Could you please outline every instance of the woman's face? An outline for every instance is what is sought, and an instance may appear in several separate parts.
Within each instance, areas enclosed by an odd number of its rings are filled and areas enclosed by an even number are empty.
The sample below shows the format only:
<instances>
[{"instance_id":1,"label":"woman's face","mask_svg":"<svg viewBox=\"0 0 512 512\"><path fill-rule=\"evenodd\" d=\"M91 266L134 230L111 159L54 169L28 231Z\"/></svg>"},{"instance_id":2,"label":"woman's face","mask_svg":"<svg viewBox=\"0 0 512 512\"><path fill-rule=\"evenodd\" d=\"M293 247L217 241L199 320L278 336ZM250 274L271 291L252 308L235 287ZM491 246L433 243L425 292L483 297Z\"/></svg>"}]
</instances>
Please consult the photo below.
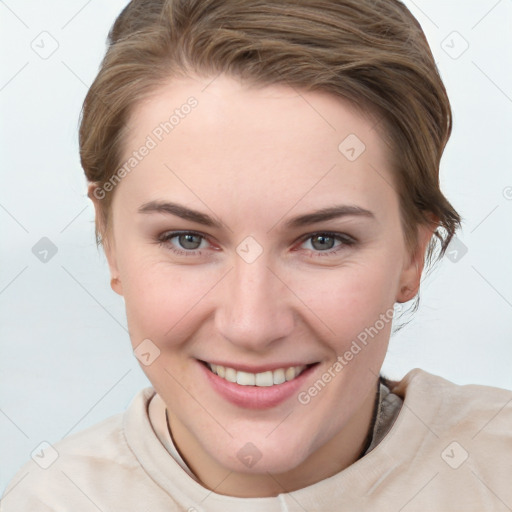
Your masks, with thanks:
<instances>
[{"instance_id":1,"label":"woman's face","mask_svg":"<svg viewBox=\"0 0 512 512\"><path fill-rule=\"evenodd\" d=\"M127 162L112 203L112 235L107 253L116 291L124 296L131 342L146 374L168 407L171 429L176 445L191 468L214 488L213 475L230 474L232 481L282 474L282 481L306 485L353 462L363 446L372 413L377 380L389 340L394 303L412 298L401 293L403 288L417 289L424 255L412 260L405 247L399 214L399 204L387 156L389 149L374 128L374 121L356 112L338 98L320 92L302 92L283 86L252 88L222 74L214 80L194 78L173 81L135 108L130 120L123 162ZM205 363L224 366L215 375ZM230 493L229 479L216 491ZM423 247L432 234L424 231ZM266 494L262 483L256 495Z\"/></svg>"}]
</instances>

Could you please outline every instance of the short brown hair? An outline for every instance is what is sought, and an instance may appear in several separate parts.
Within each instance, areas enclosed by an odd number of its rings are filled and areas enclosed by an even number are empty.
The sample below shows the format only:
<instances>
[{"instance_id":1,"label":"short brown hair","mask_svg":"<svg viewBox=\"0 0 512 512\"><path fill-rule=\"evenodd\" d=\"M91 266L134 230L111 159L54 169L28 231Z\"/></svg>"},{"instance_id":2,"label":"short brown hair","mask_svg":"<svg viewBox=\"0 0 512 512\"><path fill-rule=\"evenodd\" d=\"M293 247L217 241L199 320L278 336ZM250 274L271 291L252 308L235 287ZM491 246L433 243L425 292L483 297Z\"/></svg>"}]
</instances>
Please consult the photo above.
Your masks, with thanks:
<instances>
[{"instance_id":1,"label":"short brown hair","mask_svg":"<svg viewBox=\"0 0 512 512\"><path fill-rule=\"evenodd\" d=\"M439 163L452 128L450 103L425 36L418 22L404 5L395 0L132 0L117 18L109 34L107 51L98 74L84 101L80 129L80 157L87 179L101 187L113 176L120 164L128 119L135 105L158 87L176 76L186 76L190 73L213 77L223 73L260 85L282 84L310 91L324 91L343 98L379 119L379 132L390 148L391 165L400 202L402 226L408 250L416 248L418 225L431 223L433 213L437 228L427 250L427 263L431 262L436 246L440 242L438 258L442 257L462 220L439 188ZM101 233L108 228L112 191L101 200L101 216L96 225L97 242L101 244Z\"/></svg>"}]
</instances>

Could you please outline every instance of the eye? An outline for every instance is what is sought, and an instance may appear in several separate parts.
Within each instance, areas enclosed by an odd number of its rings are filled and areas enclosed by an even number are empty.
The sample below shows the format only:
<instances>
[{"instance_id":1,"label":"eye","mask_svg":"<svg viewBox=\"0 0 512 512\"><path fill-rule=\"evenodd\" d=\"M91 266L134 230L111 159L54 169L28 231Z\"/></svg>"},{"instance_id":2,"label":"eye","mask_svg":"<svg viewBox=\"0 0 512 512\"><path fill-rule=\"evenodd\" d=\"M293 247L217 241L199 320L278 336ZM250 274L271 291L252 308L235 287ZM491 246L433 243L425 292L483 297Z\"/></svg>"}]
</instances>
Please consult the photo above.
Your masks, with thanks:
<instances>
[{"instance_id":1,"label":"eye","mask_svg":"<svg viewBox=\"0 0 512 512\"><path fill-rule=\"evenodd\" d=\"M312 234L303 239L302 244L302 248L309 250L316 253L335 253L347 246L353 245L357 242L353 238L345 234L339 233L322 232Z\"/></svg>"},{"instance_id":2,"label":"eye","mask_svg":"<svg viewBox=\"0 0 512 512\"><path fill-rule=\"evenodd\" d=\"M159 245L164 246L176 254L183 256L193 256L202 254L201 249L216 249L216 247L209 242L205 235L192 231L174 231L161 234L157 239ZM319 232L304 236L298 248L304 249L314 256L329 255L333 255L344 249L355 244L357 240L343 233Z\"/></svg>"},{"instance_id":3,"label":"eye","mask_svg":"<svg viewBox=\"0 0 512 512\"><path fill-rule=\"evenodd\" d=\"M174 252L178 254L188 254L193 255L208 247L208 242L204 236L195 232L190 232L168 232L161 235L158 238L159 243L169 248Z\"/></svg>"},{"instance_id":4,"label":"eye","mask_svg":"<svg viewBox=\"0 0 512 512\"><path fill-rule=\"evenodd\" d=\"M203 239L200 235L195 234L191 233L186 233L188 234L183 234L172 237L177 239L177 241L181 248L189 250L194 250L199 248Z\"/></svg>"}]
</instances>

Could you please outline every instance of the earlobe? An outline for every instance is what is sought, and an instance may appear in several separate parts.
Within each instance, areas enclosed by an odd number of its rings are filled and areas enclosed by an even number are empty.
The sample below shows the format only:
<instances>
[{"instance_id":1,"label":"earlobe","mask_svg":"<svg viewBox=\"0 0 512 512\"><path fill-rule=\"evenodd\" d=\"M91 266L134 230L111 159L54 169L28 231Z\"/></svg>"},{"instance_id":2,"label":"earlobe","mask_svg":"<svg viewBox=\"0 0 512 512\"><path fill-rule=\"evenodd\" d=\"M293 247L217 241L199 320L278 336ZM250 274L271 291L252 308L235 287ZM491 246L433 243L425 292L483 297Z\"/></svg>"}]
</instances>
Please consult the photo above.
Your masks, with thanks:
<instances>
[{"instance_id":1,"label":"earlobe","mask_svg":"<svg viewBox=\"0 0 512 512\"><path fill-rule=\"evenodd\" d=\"M117 277L112 277L111 280L111 286L112 290L122 296L123 296L122 289L122 285L120 279Z\"/></svg>"},{"instance_id":2,"label":"earlobe","mask_svg":"<svg viewBox=\"0 0 512 512\"><path fill-rule=\"evenodd\" d=\"M122 296L123 294L122 283L119 274L116 255L115 244L110 240L103 238L103 246L106 258L109 266L111 278L111 282L110 282L112 290Z\"/></svg>"},{"instance_id":3,"label":"earlobe","mask_svg":"<svg viewBox=\"0 0 512 512\"><path fill-rule=\"evenodd\" d=\"M411 288L407 285L402 286L398 295L396 302L400 303L404 303L409 301L413 299L416 295L419 288L419 283L420 279L417 280L417 285L412 288Z\"/></svg>"}]
</instances>

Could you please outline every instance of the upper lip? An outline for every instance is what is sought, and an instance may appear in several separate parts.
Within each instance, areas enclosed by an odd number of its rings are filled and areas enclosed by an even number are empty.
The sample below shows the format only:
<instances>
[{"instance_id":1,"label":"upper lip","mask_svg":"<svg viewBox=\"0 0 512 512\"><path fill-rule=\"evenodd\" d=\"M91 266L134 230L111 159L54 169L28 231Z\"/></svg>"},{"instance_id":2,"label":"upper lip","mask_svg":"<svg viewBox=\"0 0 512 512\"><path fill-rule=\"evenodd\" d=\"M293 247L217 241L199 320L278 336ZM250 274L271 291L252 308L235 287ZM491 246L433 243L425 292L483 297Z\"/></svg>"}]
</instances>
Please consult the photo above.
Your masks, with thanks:
<instances>
[{"instance_id":1,"label":"upper lip","mask_svg":"<svg viewBox=\"0 0 512 512\"><path fill-rule=\"evenodd\" d=\"M260 373L268 371L273 371L278 369L285 368L303 366L310 366L317 363L292 362L276 363L270 363L259 365L249 365L237 363L232 363L221 361L208 361L200 360L201 362L209 364L218 365L229 368L233 368L237 371L242 371L250 373Z\"/></svg>"}]
</instances>

